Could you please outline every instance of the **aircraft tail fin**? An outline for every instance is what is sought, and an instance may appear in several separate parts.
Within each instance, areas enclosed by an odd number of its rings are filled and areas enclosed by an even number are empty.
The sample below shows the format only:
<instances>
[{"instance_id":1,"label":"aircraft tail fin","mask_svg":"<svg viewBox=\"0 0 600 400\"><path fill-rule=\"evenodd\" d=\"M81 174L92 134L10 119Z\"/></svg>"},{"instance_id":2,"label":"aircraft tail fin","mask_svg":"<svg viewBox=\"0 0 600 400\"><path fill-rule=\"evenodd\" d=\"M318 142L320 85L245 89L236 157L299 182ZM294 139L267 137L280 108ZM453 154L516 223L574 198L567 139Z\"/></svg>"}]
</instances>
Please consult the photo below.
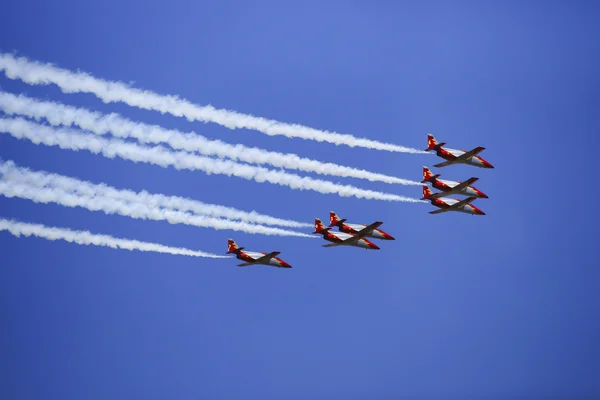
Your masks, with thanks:
<instances>
[{"instance_id":1,"label":"aircraft tail fin","mask_svg":"<svg viewBox=\"0 0 600 400\"><path fill-rule=\"evenodd\" d=\"M433 182L441 175L439 174L433 174L428 167L424 166L423 169L423 180L420 182L422 183L429 182Z\"/></svg>"},{"instance_id":2,"label":"aircraft tail fin","mask_svg":"<svg viewBox=\"0 0 600 400\"><path fill-rule=\"evenodd\" d=\"M240 248L233 239L228 239L228 249L227 254L234 253L236 254L240 252L243 248L244 247Z\"/></svg>"},{"instance_id":3,"label":"aircraft tail fin","mask_svg":"<svg viewBox=\"0 0 600 400\"><path fill-rule=\"evenodd\" d=\"M433 194L430 188L429 187L424 185L423 188L423 196L421 199L421 200L425 200L430 198Z\"/></svg>"},{"instance_id":4,"label":"aircraft tail fin","mask_svg":"<svg viewBox=\"0 0 600 400\"><path fill-rule=\"evenodd\" d=\"M330 211L330 225L328 226L332 227L346 221L346 219L340 219L338 215L333 211Z\"/></svg>"},{"instance_id":5,"label":"aircraft tail fin","mask_svg":"<svg viewBox=\"0 0 600 400\"><path fill-rule=\"evenodd\" d=\"M428 134L428 148L424 150L426 151L433 150L437 150L442 146L446 144L445 142L439 143L437 141L433 135L432 134Z\"/></svg>"},{"instance_id":6,"label":"aircraft tail fin","mask_svg":"<svg viewBox=\"0 0 600 400\"><path fill-rule=\"evenodd\" d=\"M312 233L323 233L329 230L331 228L326 228L322 222L319 218L315 218L315 231Z\"/></svg>"}]
</instances>

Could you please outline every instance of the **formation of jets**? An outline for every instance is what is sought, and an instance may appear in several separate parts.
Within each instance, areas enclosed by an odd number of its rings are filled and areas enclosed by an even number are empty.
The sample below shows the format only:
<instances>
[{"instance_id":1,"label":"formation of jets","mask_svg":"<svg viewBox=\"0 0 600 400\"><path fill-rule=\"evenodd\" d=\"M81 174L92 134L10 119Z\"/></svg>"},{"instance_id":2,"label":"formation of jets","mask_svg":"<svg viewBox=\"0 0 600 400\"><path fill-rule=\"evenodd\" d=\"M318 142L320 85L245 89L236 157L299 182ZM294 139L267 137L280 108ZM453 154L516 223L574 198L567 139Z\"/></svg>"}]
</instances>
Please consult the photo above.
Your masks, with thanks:
<instances>
[{"instance_id":1,"label":"formation of jets","mask_svg":"<svg viewBox=\"0 0 600 400\"><path fill-rule=\"evenodd\" d=\"M315 218L315 229L314 234L322 234L324 240L331 242L322 246L324 247L349 246L359 247L369 250L379 250L379 247L366 238L368 237L383 240L396 240L391 235L377 228L383 224L383 222L378 221L369 225L359 224L345 224L346 219L340 219L335 212L330 211L330 225L326 228L319 218ZM228 239L228 254L235 254L237 259L244 261L239 267L255 265L259 264L281 268L292 268L291 265L277 257L281 253L276 251L269 253L244 251L244 248L237 245L233 239ZM334 232L330 231L334 227L338 227L338 231Z\"/></svg>"},{"instance_id":2,"label":"formation of jets","mask_svg":"<svg viewBox=\"0 0 600 400\"><path fill-rule=\"evenodd\" d=\"M428 212L431 214L436 214L453 211L465 213L473 215L486 215L483 211L471 204L478 198L489 198L488 196L471 185L480 179L474 176L463 182L450 181L438 179L440 174L432 174L428 167L423 166L423 179L420 183L430 183L433 188L440 190L438 193L433 193L429 187L425 185L423 187L423 196L420 200L429 200L433 206L439 209ZM424 151L435 151L438 156L446 160L446 161L433 166L439 168L455 164L464 164L482 168L494 168L492 164L477 155L485 149L484 147L477 147L469 151L451 149L442 147L447 143L438 143L433 135L428 134L428 147ZM451 195L458 195L467 196L467 198L462 200L446 197Z\"/></svg>"},{"instance_id":3,"label":"formation of jets","mask_svg":"<svg viewBox=\"0 0 600 400\"><path fill-rule=\"evenodd\" d=\"M429 200L437 209L428 213L435 214L453 211L476 215L486 215L483 211L472 204L477 198L484 199L490 198L472 185L480 179L472 177L463 182L438 179L441 175L432 173L428 167L424 166L422 183L427 183L441 192L433 193L429 186L423 185L423 196L420 200ZM346 223L347 219L341 219L334 211L330 211L330 224L326 227L319 218L315 218L314 224L315 228L314 234L320 234L327 243L322 247L350 246L362 248L368 250L379 250L380 248L369 239L390 240L396 239L379 228L384 223L379 220L368 225ZM433 166L439 168L455 164L464 164L482 168L495 168L488 162L477 155L486 148L477 147L469 151L451 149L442 147L447 143L438 143L433 135L428 134L428 146L426 151L435 151L438 156L446 160ZM245 251L243 247L239 247L233 239L228 239L228 254L235 254L236 258L243 261L239 266L265 265L280 268L292 268L291 265L277 257L281 253L277 251L269 253ZM462 201L447 196L458 195L467 196ZM332 231L333 227L337 227L338 231Z\"/></svg>"}]
</instances>

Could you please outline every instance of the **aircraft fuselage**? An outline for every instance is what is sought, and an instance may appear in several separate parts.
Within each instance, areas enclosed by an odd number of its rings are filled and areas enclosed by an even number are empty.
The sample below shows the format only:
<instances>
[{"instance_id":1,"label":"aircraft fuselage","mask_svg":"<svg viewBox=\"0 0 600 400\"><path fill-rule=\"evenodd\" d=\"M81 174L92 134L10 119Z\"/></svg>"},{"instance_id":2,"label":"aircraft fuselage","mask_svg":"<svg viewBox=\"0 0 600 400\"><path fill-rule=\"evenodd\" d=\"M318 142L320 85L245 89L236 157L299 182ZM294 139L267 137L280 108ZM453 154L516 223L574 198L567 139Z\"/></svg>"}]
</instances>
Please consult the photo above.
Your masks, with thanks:
<instances>
[{"instance_id":1,"label":"aircraft fuselage","mask_svg":"<svg viewBox=\"0 0 600 400\"><path fill-rule=\"evenodd\" d=\"M351 234L355 234L366 227L368 226L364 224L350 224L342 223L337 225L341 233L342 232ZM374 229L372 233L365 236L372 238L384 240L395 240L395 238L383 231L378 229Z\"/></svg>"},{"instance_id":2,"label":"aircraft fuselage","mask_svg":"<svg viewBox=\"0 0 600 400\"><path fill-rule=\"evenodd\" d=\"M328 231L323 235L324 239L330 242L336 243L340 243L354 236L354 235L348 233L342 232L332 232ZM349 244L341 244L347 246L359 247L371 250L377 250L380 248L374 244L366 239L362 238L356 242Z\"/></svg>"},{"instance_id":3,"label":"aircraft fuselage","mask_svg":"<svg viewBox=\"0 0 600 400\"><path fill-rule=\"evenodd\" d=\"M458 157L466 153L466 151L446 148L441 147L435 152L438 156L448 161L454 161ZM471 165L476 167L485 168L494 168L490 163L478 156L474 156L463 161L455 162Z\"/></svg>"},{"instance_id":4,"label":"aircraft fuselage","mask_svg":"<svg viewBox=\"0 0 600 400\"><path fill-rule=\"evenodd\" d=\"M432 187L433 187L443 192L448 192L453 190L456 186L460 184L460 182L446 180L436 179L432 183ZM489 197L477 189L470 186L467 187L457 192L453 192L460 195L464 195L470 197L487 198Z\"/></svg>"},{"instance_id":5,"label":"aircraft fuselage","mask_svg":"<svg viewBox=\"0 0 600 400\"><path fill-rule=\"evenodd\" d=\"M266 255L268 253L258 252L245 251L241 251L236 255L237 259L241 260L248 263L254 263L258 259ZM260 264L272 266L282 268L292 268L289 264L282 260L277 257L273 257L266 262L255 263Z\"/></svg>"},{"instance_id":6,"label":"aircraft fuselage","mask_svg":"<svg viewBox=\"0 0 600 400\"><path fill-rule=\"evenodd\" d=\"M447 209L460 201L455 199L449 198L438 198L436 199L431 199L431 203L432 205L442 209ZM485 215L481 210L471 204L467 204L459 208L450 211L461 212L474 215Z\"/></svg>"}]
</instances>

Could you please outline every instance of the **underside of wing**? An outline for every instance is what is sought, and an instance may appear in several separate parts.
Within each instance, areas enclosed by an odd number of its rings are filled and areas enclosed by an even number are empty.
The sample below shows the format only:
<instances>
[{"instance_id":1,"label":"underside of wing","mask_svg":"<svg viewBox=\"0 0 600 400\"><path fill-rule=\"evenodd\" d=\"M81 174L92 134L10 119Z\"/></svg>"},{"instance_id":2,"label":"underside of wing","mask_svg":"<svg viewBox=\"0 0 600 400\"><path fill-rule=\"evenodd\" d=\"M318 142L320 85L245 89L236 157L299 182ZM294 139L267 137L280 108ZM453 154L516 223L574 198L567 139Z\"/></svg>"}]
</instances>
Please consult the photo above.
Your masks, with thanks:
<instances>
[{"instance_id":1,"label":"underside of wing","mask_svg":"<svg viewBox=\"0 0 600 400\"><path fill-rule=\"evenodd\" d=\"M332 247L339 246L342 244L340 243L330 243L328 244L322 245L322 247Z\"/></svg>"},{"instance_id":2,"label":"underside of wing","mask_svg":"<svg viewBox=\"0 0 600 400\"><path fill-rule=\"evenodd\" d=\"M449 211L448 209L436 209L438 210L430 211L429 214L438 214L443 213Z\"/></svg>"},{"instance_id":3,"label":"underside of wing","mask_svg":"<svg viewBox=\"0 0 600 400\"><path fill-rule=\"evenodd\" d=\"M434 167L439 168L451 165L455 163L457 161L453 160L451 161L447 161L440 163L434 165Z\"/></svg>"},{"instance_id":4,"label":"underside of wing","mask_svg":"<svg viewBox=\"0 0 600 400\"><path fill-rule=\"evenodd\" d=\"M255 264L253 263L241 263L243 264L239 264L236 266L240 267L249 266Z\"/></svg>"}]
</instances>

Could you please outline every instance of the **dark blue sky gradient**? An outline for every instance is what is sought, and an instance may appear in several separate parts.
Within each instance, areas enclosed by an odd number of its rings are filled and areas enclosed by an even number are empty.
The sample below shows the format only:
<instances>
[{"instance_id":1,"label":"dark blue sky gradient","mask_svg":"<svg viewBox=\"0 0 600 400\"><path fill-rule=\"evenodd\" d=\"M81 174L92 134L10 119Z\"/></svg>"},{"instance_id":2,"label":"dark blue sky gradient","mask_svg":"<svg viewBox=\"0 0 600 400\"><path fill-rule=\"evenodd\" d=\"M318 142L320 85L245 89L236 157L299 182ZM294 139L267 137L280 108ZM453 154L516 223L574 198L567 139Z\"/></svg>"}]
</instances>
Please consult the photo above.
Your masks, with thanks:
<instances>
[{"instance_id":1,"label":"dark blue sky gradient","mask_svg":"<svg viewBox=\"0 0 600 400\"><path fill-rule=\"evenodd\" d=\"M0 233L0 399L311 399L486 398L599 397L600 327L597 170L600 121L600 6L592 1L502 2L218 1L135 1L34 1L5 3L0 32L0 50L112 80L134 81L136 87L181 96L193 102L422 149L429 131L453 148L487 147L482 156L497 167L492 171L456 165L435 171L444 179L481 178L476 186L491 197L474 203L488 214L483 218L454 213L431 216L429 205L343 198L199 172L184 171L46 147L0 135L0 158L25 166L125 188L182 196L297 220L327 219L330 208L353 223L385 222L382 228L397 238L374 253L351 248L322 249L320 240L262 236L141 220L0 197L0 216L225 254L228 236L252 251L279 251L294 269L235 268L236 260L211 260L74 245ZM104 104L91 94L63 94L56 86L34 87L0 76L0 89L106 112L116 111L130 118L211 137L418 180L423 166L440 162L434 155L413 155L343 147L199 123L117 104ZM421 187L388 185L352 179L332 179L366 188L421 198Z\"/></svg>"}]
</instances>

